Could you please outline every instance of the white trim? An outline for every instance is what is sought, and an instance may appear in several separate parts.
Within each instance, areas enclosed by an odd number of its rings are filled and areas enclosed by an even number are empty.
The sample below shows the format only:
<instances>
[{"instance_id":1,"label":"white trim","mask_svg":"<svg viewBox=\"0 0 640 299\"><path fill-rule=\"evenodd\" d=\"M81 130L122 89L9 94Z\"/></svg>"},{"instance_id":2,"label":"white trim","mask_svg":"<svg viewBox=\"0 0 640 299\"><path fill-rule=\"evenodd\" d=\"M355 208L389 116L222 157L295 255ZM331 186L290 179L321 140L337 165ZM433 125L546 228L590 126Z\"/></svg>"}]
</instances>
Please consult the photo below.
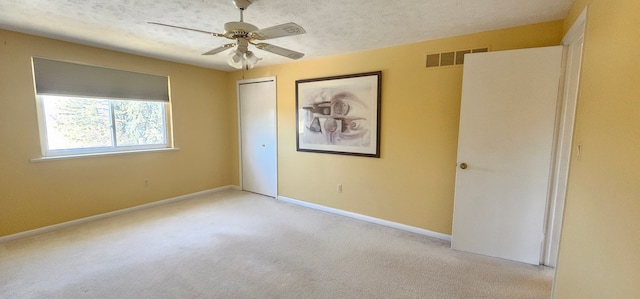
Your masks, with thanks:
<instances>
[{"instance_id":1,"label":"white trim","mask_svg":"<svg viewBox=\"0 0 640 299\"><path fill-rule=\"evenodd\" d=\"M568 179L573 145L573 138L580 80L583 47L587 13L587 8L585 8L563 38L562 42L565 47L564 69L563 86L559 98L560 106L556 128L555 145L555 159L552 171L552 177L548 207L546 234L542 264L552 267L556 267L559 250Z\"/></svg>"},{"instance_id":2,"label":"white trim","mask_svg":"<svg viewBox=\"0 0 640 299\"><path fill-rule=\"evenodd\" d=\"M157 149L134 150L124 151L102 152L96 153L78 154L55 156L50 156L35 158L31 159L31 162L41 162L55 160L60 160L80 158L93 157L107 156L128 154L147 153L155 152L172 151L177 151L181 148L155 148Z\"/></svg>"},{"instance_id":3,"label":"white trim","mask_svg":"<svg viewBox=\"0 0 640 299\"><path fill-rule=\"evenodd\" d=\"M562 40L562 45L569 45L576 41L584 35L586 24L587 12L587 8L585 8L578 17L574 23L564 36Z\"/></svg>"},{"instance_id":4,"label":"white trim","mask_svg":"<svg viewBox=\"0 0 640 299\"><path fill-rule=\"evenodd\" d=\"M396 229L431 237L449 242L451 242L451 235L444 234L428 230L407 225L394 222L373 217L337 209L316 204L281 196L277 196L278 200L301 206L334 214L351 218L384 226L390 227Z\"/></svg>"},{"instance_id":5,"label":"white trim","mask_svg":"<svg viewBox=\"0 0 640 299\"><path fill-rule=\"evenodd\" d=\"M194 198L219 192L230 189L240 190L238 186L229 185L221 187L198 192L158 201L123 209L105 213L78 219L35 229L0 237L0 243L33 236L73 226L119 215L172 203Z\"/></svg>"}]
</instances>

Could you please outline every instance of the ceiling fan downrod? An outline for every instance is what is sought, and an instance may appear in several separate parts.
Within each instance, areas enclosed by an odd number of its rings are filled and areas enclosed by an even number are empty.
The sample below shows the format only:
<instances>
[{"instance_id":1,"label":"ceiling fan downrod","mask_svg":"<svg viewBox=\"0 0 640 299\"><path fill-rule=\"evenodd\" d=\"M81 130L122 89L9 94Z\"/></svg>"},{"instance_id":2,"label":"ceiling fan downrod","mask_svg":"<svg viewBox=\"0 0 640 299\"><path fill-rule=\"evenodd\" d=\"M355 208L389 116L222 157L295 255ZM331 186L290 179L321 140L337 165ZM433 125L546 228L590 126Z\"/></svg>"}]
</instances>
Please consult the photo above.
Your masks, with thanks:
<instances>
[{"instance_id":1,"label":"ceiling fan downrod","mask_svg":"<svg viewBox=\"0 0 640 299\"><path fill-rule=\"evenodd\" d=\"M245 9L249 7L252 3L253 0L232 0L232 1L236 7L240 10L240 22L243 22L243 13Z\"/></svg>"}]
</instances>

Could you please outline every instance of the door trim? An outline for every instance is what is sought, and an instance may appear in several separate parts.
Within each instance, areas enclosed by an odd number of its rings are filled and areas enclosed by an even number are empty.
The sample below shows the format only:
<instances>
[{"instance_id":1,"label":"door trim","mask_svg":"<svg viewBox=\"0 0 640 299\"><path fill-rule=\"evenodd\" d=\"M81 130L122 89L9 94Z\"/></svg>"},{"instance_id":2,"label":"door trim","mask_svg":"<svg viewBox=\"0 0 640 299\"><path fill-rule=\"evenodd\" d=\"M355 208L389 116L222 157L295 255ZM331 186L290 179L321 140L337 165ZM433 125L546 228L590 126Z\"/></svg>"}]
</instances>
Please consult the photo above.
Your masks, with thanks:
<instances>
[{"instance_id":1,"label":"door trim","mask_svg":"<svg viewBox=\"0 0 640 299\"><path fill-rule=\"evenodd\" d=\"M239 174L239 185L241 190L244 190L243 181L243 169L242 140L242 136L240 96L240 85L268 82L274 81L275 90L274 88L275 95L275 109L276 113L275 120L275 126L276 130L274 146L275 146L275 170L276 174L275 181L276 187L275 185L276 194L274 195L277 199L279 192L278 185L278 126L277 122L278 118L277 89L277 83L276 76L272 76L268 77L264 77L252 79L245 79L236 81L236 102L237 116L238 140Z\"/></svg>"},{"instance_id":2,"label":"door trim","mask_svg":"<svg viewBox=\"0 0 640 299\"><path fill-rule=\"evenodd\" d=\"M552 167L550 193L547 214L544 253L541 259L541 263L547 266L556 267L560 241L570 164L572 153L574 128L582 61L583 47L580 47L578 64L572 64L570 60L570 48L579 45L584 42L587 13L586 7L563 38L562 43L565 47L565 67L562 88L560 92L561 111L557 119L554 156L554 163ZM570 77L573 69L577 74L576 78Z\"/></svg>"}]
</instances>

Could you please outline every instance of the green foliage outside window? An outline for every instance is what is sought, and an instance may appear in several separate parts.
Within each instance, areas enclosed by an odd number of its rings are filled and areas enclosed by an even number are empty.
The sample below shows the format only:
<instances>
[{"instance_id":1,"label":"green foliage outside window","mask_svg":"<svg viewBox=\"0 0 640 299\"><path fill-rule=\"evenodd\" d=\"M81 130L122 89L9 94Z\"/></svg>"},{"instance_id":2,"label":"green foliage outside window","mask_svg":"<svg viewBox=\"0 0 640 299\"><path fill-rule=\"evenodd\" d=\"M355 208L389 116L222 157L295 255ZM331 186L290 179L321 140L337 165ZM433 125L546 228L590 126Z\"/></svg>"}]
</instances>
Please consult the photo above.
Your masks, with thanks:
<instances>
[{"instance_id":1,"label":"green foliage outside window","mask_svg":"<svg viewBox=\"0 0 640 299\"><path fill-rule=\"evenodd\" d=\"M66 150L96 148L137 146L160 145L166 144L166 138L165 103L159 102L132 100L118 100L83 98L76 98L49 96L43 96L45 123L49 150Z\"/></svg>"}]
</instances>

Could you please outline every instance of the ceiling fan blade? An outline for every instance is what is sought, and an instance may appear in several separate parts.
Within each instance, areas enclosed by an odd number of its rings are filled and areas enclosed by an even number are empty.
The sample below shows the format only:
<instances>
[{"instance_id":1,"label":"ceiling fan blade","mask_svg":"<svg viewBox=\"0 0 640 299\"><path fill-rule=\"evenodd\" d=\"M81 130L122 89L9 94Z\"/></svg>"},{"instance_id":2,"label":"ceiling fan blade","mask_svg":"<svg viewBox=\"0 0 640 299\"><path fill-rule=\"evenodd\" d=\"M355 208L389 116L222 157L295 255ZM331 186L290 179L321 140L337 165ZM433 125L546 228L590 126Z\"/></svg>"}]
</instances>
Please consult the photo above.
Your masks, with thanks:
<instances>
[{"instance_id":1,"label":"ceiling fan blade","mask_svg":"<svg viewBox=\"0 0 640 299\"><path fill-rule=\"evenodd\" d=\"M302 58L305 54L284 48L269 44L265 43L254 44L259 49L263 50L295 60Z\"/></svg>"},{"instance_id":2,"label":"ceiling fan blade","mask_svg":"<svg viewBox=\"0 0 640 299\"><path fill-rule=\"evenodd\" d=\"M226 44L211 50L207 52L202 54L203 55L213 55L224 51L235 46L237 44L233 43L229 43L231 44Z\"/></svg>"},{"instance_id":3,"label":"ceiling fan blade","mask_svg":"<svg viewBox=\"0 0 640 299\"><path fill-rule=\"evenodd\" d=\"M180 29L193 31L203 33L212 35L218 37L226 37L222 34L216 33L202 30L189 28L172 25L165 24L154 22L147 22L150 24L158 25L163 26Z\"/></svg>"},{"instance_id":4,"label":"ceiling fan blade","mask_svg":"<svg viewBox=\"0 0 640 299\"><path fill-rule=\"evenodd\" d=\"M289 23L283 24L270 27L250 32L250 38L259 40L263 40L295 35L303 34L307 32L300 26L292 22Z\"/></svg>"}]
</instances>

